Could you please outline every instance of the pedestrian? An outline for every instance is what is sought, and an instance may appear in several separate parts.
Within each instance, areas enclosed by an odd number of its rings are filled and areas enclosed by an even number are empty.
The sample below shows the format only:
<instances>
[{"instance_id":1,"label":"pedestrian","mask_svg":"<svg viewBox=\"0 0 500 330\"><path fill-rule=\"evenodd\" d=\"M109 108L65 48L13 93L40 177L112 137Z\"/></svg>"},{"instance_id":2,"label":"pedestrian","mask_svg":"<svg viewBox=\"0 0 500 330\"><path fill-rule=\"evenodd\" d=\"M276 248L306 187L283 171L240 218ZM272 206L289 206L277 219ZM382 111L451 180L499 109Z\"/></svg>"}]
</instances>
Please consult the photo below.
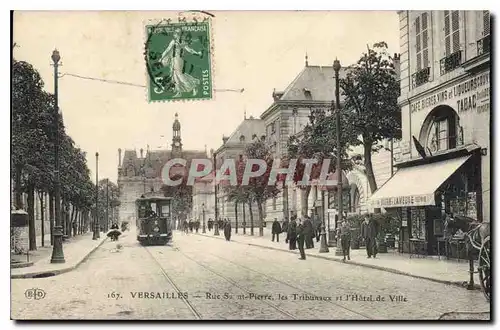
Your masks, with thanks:
<instances>
[{"instance_id":1,"label":"pedestrian","mask_svg":"<svg viewBox=\"0 0 500 330\"><path fill-rule=\"evenodd\" d=\"M195 228L197 234L200 227L200 223L198 219L195 223Z\"/></svg>"},{"instance_id":2,"label":"pedestrian","mask_svg":"<svg viewBox=\"0 0 500 330\"><path fill-rule=\"evenodd\" d=\"M223 229L224 227L224 235L227 241L230 241L231 235L231 226L230 222L226 219L224 222Z\"/></svg>"},{"instance_id":3,"label":"pedestrian","mask_svg":"<svg viewBox=\"0 0 500 330\"><path fill-rule=\"evenodd\" d=\"M343 261L345 261L347 256L347 260L350 260L350 253L351 233L351 229L347 221L345 220L344 220L341 225L340 230L340 236L343 255Z\"/></svg>"},{"instance_id":4,"label":"pedestrian","mask_svg":"<svg viewBox=\"0 0 500 330\"><path fill-rule=\"evenodd\" d=\"M292 218L288 227L288 234L289 248L290 250L294 250L296 249L297 229L296 216L292 217Z\"/></svg>"},{"instance_id":5,"label":"pedestrian","mask_svg":"<svg viewBox=\"0 0 500 330\"><path fill-rule=\"evenodd\" d=\"M321 221L319 221L316 227L316 241L317 243L320 242L321 230L321 223L322 225Z\"/></svg>"},{"instance_id":6,"label":"pedestrian","mask_svg":"<svg viewBox=\"0 0 500 330\"><path fill-rule=\"evenodd\" d=\"M377 230L377 226L374 220L369 218L368 216L365 216L364 221L361 227L361 234L365 241L366 248L367 254L367 258L376 257L377 251L376 242Z\"/></svg>"},{"instance_id":7,"label":"pedestrian","mask_svg":"<svg viewBox=\"0 0 500 330\"><path fill-rule=\"evenodd\" d=\"M305 252L304 249L304 245L306 238L306 233L304 224L300 221L299 220L299 224L297 226L297 239L300 256L299 260L305 260L306 258Z\"/></svg>"},{"instance_id":8,"label":"pedestrian","mask_svg":"<svg viewBox=\"0 0 500 330\"><path fill-rule=\"evenodd\" d=\"M285 239L285 243L288 244L289 239L288 236L288 231L289 223L288 218L285 218L281 227L282 228L282 232L285 233L286 237Z\"/></svg>"},{"instance_id":9,"label":"pedestrian","mask_svg":"<svg viewBox=\"0 0 500 330\"><path fill-rule=\"evenodd\" d=\"M314 228L312 223L309 217L305 215L305 219L302 224L304 229L304 233L305 243L306 249L314 248L313 235L314 237Z\"/></svg>"},{"instance_id":10,"label":"pedestrian","mask_svg":"<svg viewBox=\"0 0 500 330\"><path fill-rule=\"evenodd\" d=\"M274 243L275 235L278 243L279 241L279 236L282 231L281 225L280 224L277 219L276 217L272 225L272 240Z\"/></svg>"}]
</instances>

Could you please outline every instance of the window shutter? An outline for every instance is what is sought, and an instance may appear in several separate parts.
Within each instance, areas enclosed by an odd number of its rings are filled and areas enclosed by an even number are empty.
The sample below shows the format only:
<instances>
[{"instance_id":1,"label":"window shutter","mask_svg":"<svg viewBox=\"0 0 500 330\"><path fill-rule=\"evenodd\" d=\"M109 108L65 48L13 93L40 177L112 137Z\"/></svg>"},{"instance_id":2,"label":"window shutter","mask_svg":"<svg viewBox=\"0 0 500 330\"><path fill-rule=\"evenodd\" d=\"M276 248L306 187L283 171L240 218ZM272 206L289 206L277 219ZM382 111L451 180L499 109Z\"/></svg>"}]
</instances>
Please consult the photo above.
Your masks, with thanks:
<instances>
[{"instance_id":1,"label":"window shutter","mask_svg":"<svg viewBox=\"0 0 500 330\"><path fill-rule=\"evenodd\" d=\"M483 36L486 36L490 34L490 16L489 11L483 11Z\"/></svg>"},{"instance_id":2,"label":"window shutter","mask_svg":"<svg viewBox=\"0 0 500 330\"><path fill-rule=\"evenodd\" d=\"M452 51L454 53L460 50L460 36L459 15L459 11L453 11L452 14L451 18L452 32L453 30L452 38L452 42L453 46Z\"/></svg>"},{"instance_id":3,"label":"window shutter","mask_svg":"<svg viewBox=\"0 0 500 330\"><path fill-rule=\"evenodd\" d=\"M445 11L444 14L444 21L445 25L444 29L445 41L445 57L450 55L451 53L451 45L450 26L450 18L449 11Z\"/></svg>"},{"instance_id":4,"label":"window shutter","mask_svg":"<svg viewBox=\"0 0 500 330\"><path fill-rule=\"evenodd\" d=\"M413 16L407 21L412 22L409 30L409 34L408 38L409 42L409 66L410 64L409 71L410 75L418 71L417 66L417 49L416 34L417 36L416 29L416 25L417 21L414 19L413 12L410 11L409 14ZM411 79L410 81L410 89L411 87Z\"/></svg>"}]
</instances>

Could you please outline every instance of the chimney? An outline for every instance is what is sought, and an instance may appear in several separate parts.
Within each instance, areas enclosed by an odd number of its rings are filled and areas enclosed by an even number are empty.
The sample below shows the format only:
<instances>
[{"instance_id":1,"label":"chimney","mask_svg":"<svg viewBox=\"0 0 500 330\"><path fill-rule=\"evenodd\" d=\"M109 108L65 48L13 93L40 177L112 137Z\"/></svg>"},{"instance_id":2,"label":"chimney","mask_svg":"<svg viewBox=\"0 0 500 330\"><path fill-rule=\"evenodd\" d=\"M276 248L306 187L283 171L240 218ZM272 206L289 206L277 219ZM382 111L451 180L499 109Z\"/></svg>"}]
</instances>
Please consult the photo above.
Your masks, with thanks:
<instances>
[{"instance_id":1,"label":"chimney","mask_svg":"<svg viewBox=\"0 0 500 330\"><path fill-rule=\"evenodd\" d=\"M398 80L399 78L400 80L400 54L395 53L394 56L394 69Z\"/></svg>"},{"instance_id":2,"label":"chimney","mask_svg":"<svg viewBox=\"0 0 500 330\"><path fill-rule=\"evenodd\" d=\"M141 147L140 152L140 157L142 160L143 156L143 150Z\"/></svg>"},{"instance_id":3,"label":"chimney","mask_svg":"<svg viewBox=\"0 0 500 330\"><path fill-rule=\"evenodd\" d=\"M122 154L122 149L120 148L118 149L119 159L119 167L121 167L121 163L122 157L121 152Z\"/></svg>"},{"instance_id":4,"label":"chimney","mask_svg":"<svg viewBox=\"0 0 500 330\"><path fill-rule=\"evenodd\" d=\"M224 136L222 137L223 141L223 144L226 144L227 140L228 142L229 137Z\"/></svg>"}]
</instances>

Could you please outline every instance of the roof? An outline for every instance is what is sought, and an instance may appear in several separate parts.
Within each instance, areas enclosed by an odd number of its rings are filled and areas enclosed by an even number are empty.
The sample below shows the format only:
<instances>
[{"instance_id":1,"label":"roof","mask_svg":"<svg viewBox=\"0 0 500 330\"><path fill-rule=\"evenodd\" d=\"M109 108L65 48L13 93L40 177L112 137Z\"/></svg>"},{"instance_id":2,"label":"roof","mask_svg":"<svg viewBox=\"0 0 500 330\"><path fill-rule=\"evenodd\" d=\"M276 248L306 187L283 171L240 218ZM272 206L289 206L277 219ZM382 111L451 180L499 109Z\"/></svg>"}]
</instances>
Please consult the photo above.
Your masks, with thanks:
<instances>
[{"instance_id":1,"label":"roof","mask_svg":"<svg viewBox=\"0 0 500 330\"><path fill-rule=\"evenodd\" d=\"M295 101L300 102L331 102L335 97L335 73L332 66L315 66L307 65L303 69L287 87L283 92L273 92L274 102L261 116L262 119L272 110L277 103L284 102L291 102ZM344 67L339 70L339 78L345 78L346 74L346 68Z\"/></svg>"},{"instance_id":2,"label":"roof","mask_svg":"<svg viewBox=\"0 0 500 330\"><path fill-rule=\"evenodd\" d=\"M284 91L282 96L278 99L285 101L307 100L318 101L330 101L334 99L335 95L334 93L335 89L335 78L334 80L335 72L331 66L306 66L288 86ZM345 68L341 68L339 75L340 78L345 78Z\"/></svg>"},{"instance_id":3,"label":"roof","mask_svg":"<svg viewBox=\"0 0 500 330\"><path fill-rule=\"evenodd\" d=\"M256 134L259 139L263 135L265 135L265 124L263 120L256 118L251 117L251 118L244 119L241 123L236 129L229 137L226 143L237 144L241 143L240 141L240 137L243 136L245 137L245 142L249 142L252 140L252 136Z\"/></svg>"}]
</instances>

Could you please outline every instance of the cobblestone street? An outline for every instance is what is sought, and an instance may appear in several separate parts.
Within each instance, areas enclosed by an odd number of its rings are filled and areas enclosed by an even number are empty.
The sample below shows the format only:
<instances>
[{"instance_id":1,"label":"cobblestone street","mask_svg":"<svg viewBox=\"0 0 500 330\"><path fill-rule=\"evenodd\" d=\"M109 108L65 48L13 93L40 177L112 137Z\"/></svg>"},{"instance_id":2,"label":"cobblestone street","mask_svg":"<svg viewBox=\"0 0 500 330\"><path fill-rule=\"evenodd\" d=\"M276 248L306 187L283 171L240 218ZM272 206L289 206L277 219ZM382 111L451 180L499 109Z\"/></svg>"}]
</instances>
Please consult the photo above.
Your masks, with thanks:
<instances>
[{"instance_id":1,"label":"cobblestone street","mask_svg":"<svg viewBox=\"0 0 500 330\"><path fill-rule=\"evenodd\" d=\"M357 266L313 258L302 261L294 254L264 249L193 234L174 233L174 242L169 246L142 247L135 241L135 231L124 233L118 244L122 247L117 250L117 243L107 241L73 272L47 278L12 280L12 318L17 319L360 319L437 319L446 312L489 312L489 305L480 291L468 291L461 288ZM34 288L44 291L45 297L37 299L27 299Z\"/></svg>"}]
</instances>

